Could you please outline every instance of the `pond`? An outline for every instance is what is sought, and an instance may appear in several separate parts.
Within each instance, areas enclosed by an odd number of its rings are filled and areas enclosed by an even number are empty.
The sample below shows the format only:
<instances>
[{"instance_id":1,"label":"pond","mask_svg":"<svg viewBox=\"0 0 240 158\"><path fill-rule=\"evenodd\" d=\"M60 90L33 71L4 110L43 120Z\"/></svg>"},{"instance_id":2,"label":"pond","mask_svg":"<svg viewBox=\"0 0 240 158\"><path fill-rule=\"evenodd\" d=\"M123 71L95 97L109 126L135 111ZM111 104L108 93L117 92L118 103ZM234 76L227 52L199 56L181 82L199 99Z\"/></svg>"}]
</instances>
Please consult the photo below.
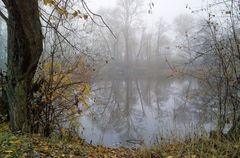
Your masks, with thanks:
<instances>
[{"instance_id":1,"label":"pond","mask_svg":"<svg viewBox=\"0 0 240 158\"><path fill-rule=\"evenodd\" d=\"M173 79L165 77L155 79L104 79L95 81L93 87L95 98L95 103L87 112L86 110L80 119L82 127L80 136L90 143L99 145L103 145L111 147L125 146L126 147L150 146L158 143L166 143L175 140L180 140L188 138L207 134L211 130L214 128L214 113L206 107L201 106L200 102L193 99L192 94L198 90L198 83L196 79L189 78Z\"/></svg>"}]
</instances>

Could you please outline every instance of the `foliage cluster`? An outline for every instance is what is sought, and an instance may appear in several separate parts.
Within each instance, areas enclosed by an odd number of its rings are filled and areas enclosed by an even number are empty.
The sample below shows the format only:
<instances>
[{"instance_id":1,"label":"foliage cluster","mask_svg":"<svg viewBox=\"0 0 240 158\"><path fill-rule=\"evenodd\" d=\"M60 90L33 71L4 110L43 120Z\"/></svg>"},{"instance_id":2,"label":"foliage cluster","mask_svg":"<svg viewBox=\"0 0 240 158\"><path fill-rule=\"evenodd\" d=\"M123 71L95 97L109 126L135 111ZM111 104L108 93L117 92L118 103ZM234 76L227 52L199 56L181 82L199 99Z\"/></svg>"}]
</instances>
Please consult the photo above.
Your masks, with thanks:
<instances>
[{"instance_id":1,"label":"foliage cluster","mask_svg":"<svg viewBox=\"0 0 240 158\"><path fill-rule=\"evenodd\" d=\"M69 64L63 61L58 60L56 62L52 60L42 65L42 69L39 69L36 76L35 82L32 89L33 95L31 99L30 97L31 103L29 106L29 117L31 128L31 133L40 133L46 136L48 136L56 130L61 131L65 128L70 128L74 131L79 127L79 123L77 119L79 115L84 110L88 108L88 100L91 94L90 79L92 72L90 68L86 66L85 59L82 57L76 57L75 64Z\"/></svg>"}]
</instances>

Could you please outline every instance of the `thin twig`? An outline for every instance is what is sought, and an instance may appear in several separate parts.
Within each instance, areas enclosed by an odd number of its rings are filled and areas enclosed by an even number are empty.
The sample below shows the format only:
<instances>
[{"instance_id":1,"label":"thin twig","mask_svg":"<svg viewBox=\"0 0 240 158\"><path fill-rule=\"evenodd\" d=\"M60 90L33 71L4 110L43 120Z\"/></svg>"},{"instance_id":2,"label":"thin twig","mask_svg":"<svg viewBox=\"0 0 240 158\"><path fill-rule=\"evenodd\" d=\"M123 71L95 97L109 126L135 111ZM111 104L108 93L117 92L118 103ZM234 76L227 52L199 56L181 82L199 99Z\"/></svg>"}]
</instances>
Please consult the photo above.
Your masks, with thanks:
<instances>
[{"instance_id":1,"label":"thin twig","mask_svg":"<svg viewBox=\"0 0 240 158\"><path fill-rule=\"evenodd\" d=\"M108 29L114 37L116 39L117 38L110 27L108 25L105 21L101 15L94 13L91 11L84 0L82 0L82 2L83 6L88 14L90 13L94 16L96 16L100 18L103 23ZM93 19L94 18L90 18L94 21L93 22L97 24Z\"/></svg>"}]
</instances>

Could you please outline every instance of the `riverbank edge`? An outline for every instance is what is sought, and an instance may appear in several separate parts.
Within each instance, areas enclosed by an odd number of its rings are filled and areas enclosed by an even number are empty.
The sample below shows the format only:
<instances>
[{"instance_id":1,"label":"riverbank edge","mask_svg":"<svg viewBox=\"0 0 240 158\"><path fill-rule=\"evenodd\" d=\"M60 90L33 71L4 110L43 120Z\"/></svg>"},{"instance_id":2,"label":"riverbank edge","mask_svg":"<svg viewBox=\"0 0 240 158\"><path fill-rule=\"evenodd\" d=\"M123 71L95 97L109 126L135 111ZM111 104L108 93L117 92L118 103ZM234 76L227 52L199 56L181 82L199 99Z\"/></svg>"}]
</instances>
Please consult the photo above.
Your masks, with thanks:
<instances>
[{"instance_id":1,"label":"riverbank edge","mask_svg":"<svg viewBox=\"0 0 240 158\"><path fill-rule=\"evenodd\" d=\"M240 141L234 141L234 142L224 139L197 139L187 140L183 142L178 142L170 144L160 145L149 148L143 147L135 149L125 148L124 147L114 148L105 147L101 145L95 146L90 144L79 138L72 138L65 136L61 138L53 135L51 138L44 138L39 135L35 134L30 135L28 134L11 133L6 122L5 124L0 124L0 157L7 158L43 158L47 157L78 158L141 158L194 158L210 157L212 158L223 157L231 157L236 158L240 157Z\"/></svg>"}]
</instances>

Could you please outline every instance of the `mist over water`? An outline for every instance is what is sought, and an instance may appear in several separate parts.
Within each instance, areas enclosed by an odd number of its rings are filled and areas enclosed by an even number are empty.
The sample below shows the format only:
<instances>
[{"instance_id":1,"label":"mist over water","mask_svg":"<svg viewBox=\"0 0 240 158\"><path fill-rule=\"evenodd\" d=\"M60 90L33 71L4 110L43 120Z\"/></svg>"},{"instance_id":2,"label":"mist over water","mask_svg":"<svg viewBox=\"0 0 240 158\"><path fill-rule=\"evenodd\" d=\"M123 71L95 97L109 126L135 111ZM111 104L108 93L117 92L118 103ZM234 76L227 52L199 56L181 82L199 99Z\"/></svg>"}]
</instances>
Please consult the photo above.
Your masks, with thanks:
<instances>
[{"instance_id":1,"label":"mist over water","mask_svg":"<svg viewBox=\"0 0 240 158\"><path fill-rule=\"evenodd\" d=\"M159 76L161 75L152 74L152 76L132 77L131 75L127 76L123 74L116 76L116 74L103 78L97 78L93 82L93 86L95 98L95 103L80 119L82 124L81 137L94 144L103 144L109 146L124 146L129 147L143 145L150 146L154 144L170 142L174 140L182 140L198 136L205 135L214 128L214 114L201 106L197 105L197 100L193 101L188 99L189 92L198 90L199 85L197 80L193 78L170 78L166 75ZM107 74L100 74L100 76L107 76Z\"/></svg>"}]
</instances>

